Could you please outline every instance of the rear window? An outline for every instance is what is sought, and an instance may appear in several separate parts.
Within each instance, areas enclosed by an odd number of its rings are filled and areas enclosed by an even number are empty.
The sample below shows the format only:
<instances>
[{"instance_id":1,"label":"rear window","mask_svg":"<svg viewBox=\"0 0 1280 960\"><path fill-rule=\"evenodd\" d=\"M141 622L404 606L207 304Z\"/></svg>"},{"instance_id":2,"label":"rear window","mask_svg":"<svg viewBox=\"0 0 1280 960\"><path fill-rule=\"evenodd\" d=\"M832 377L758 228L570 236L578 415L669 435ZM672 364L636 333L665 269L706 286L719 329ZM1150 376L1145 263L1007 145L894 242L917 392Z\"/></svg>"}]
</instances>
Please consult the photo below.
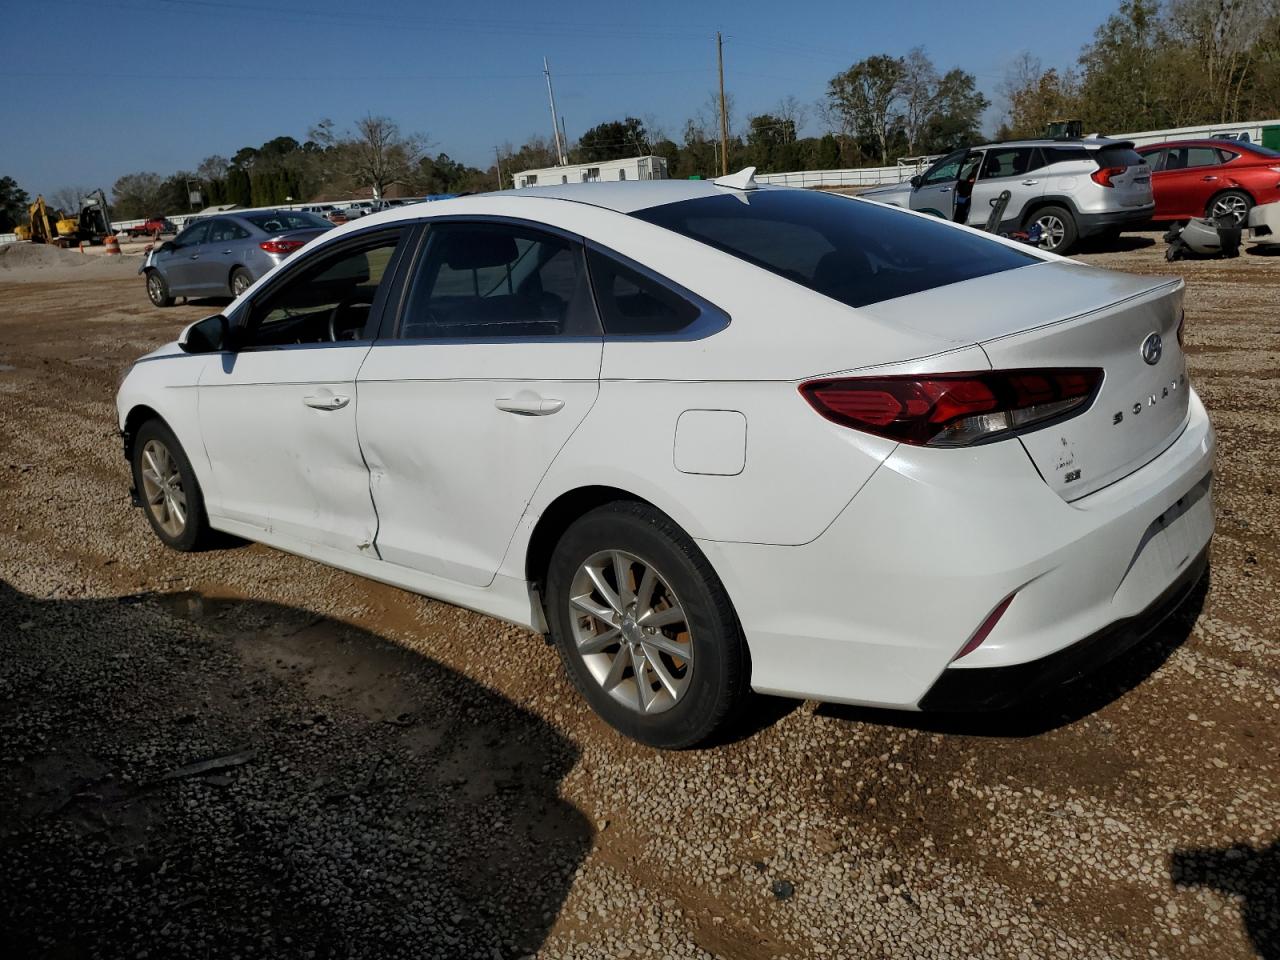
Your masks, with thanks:
<instances>
[{"instance_id":1,"label":"rear window","mask_svg":"<svg viewBox=\"0 0 1280 960\"><path fill-rule=\"evenodd\" d=\"M1270 158L1280 158L1280 151L1263 146L1259 144L1249 144L1247 149L1252 152Z\"/></svg>"},{"instance_id":2,"label":"rear window","mask_svg":"<svg viewBox=\"0 0 1280 960\"><path fill-rule=\"evenodd\" d=\"M332 227L331 223L311 213L300 211L278 211L269 213L244 215L243 218L258 228L270 233L307 229L321 229L326 230Z\"/></svg>"},{"instance_id":3,"label":"rear window","mask_svg":"<svg viewBox=\"0 0 1280 960\"><path fill-rule=\"evenodd\" d=\"M854 308L1040 262L1033 255L935 221L871 203L815 191L765 189L683 201L640 210L633 216L697 240Z\"/></svg>"},{"instance_id":4,"label":"rear window","mask_svg":"<svg viewBox=\"0 0 1280 960\"><path fill-rule=\"evenodd\" d=\"M1125 167L1145 164L1144 158L1132 148L1126 147L1106 147L1094 152L1094 158L1100 168L1115 167Z\"/></svg>"}]
</instances>

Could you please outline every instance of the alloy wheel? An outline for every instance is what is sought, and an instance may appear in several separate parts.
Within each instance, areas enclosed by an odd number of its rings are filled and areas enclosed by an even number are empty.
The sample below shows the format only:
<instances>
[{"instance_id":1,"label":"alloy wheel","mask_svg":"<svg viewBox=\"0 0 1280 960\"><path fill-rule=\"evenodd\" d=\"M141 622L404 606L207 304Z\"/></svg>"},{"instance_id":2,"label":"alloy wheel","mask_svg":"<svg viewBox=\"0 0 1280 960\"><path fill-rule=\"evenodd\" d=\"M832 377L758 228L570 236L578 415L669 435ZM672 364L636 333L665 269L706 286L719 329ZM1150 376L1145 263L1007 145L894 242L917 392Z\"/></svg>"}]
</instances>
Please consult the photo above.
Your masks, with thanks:
<instances>
[{"instance_id":1,"label":"alloy wheel","mask_svg":"<svg viewBox=\"0 0 1280 960\"><path fill-rule=\"evenodd\" d=\"M232 292L237 297L241 296L248 288L251 284L249 279L244 273L236 273L232 279Z\"/></svg>"},{"instance_id":2,"label":"alloy wheel","mask_svg":"<svg viewBox=\"0 0 1280 960\"><path fill-rule=\"evenodd\" d=\"M148 274L147 281L147 286L148 294L153 303L158 305L163 301L164 297L162 286L162 282L159 276L155 272Z\"/></svg>"},{"instance_id":3,"label":"alloy wheel","mask_svg":"<svg viewBox=\"0 0 1280 960\"><path fill-rule=\"evenodd\" d=\"M1215 199L1210 210L1210 218L1215 219L1222 216L1230 216L1236 226L1243 225L1247 219L1249 207L1244 197L1234 194L1228 194Z\"/></svg>"},{"instance_id":4,"label":"alloy wheel","mask_svg":"<svg viewBox=\"0 0 1280 960\"><path fill-rule=\"evenodd\" d=\"M1038 218L1036 222L1041 228L1041 234L1040 247L1049 250L1055 250L1062 244L1066 231L1065 225L1059 217L1053 214L1046 214Z\"/></svg>"},{"instance_id":5,"label":"alloy wheel","mask_svg":"<svg viewBox=\"0 0 1280 960\"><path fill-rule=\"evenodd\" d=\"M152 439L145 444L142 451L140 471L146 507L162 530L171 537L179 537L187 525L187 501L177 463L167 447L160 440Z\"/></svg>"},{"instance_id":6,"label":"alloy wheel","mask_svg":"<svg viewBox=\"0 0 1280 960\"><path fill-rule=\"evenodd\" d=\"M641 714L657 714L675 707L689 687L693 669L692 635L685 611L666 578L651 563L622 550L605 550L592 555L579 568L569 589L574 645L594 680L619 703Z\"/></svg>"}]
</instances>

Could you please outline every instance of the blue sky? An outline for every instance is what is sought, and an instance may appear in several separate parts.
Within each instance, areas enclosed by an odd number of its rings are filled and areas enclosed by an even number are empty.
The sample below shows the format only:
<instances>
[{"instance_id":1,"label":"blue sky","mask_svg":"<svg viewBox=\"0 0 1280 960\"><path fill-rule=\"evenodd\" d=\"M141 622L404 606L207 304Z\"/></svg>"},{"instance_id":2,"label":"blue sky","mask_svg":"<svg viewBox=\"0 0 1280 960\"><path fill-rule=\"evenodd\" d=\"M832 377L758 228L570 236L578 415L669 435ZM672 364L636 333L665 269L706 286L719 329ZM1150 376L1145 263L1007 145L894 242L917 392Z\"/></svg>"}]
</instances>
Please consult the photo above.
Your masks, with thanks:
<instances>
[{"instance_id":1,"label":"blue sky","mask_svg":"<svg viewBox=\"0 0 1280 960\"><path fill-rule=\"evenodd\" d=\"M496 0L466 5L394 0L68 0L0 0L8 53L0 64L0 175L12 175L31 195L73 185L108 188L122 174L145 169L165 174L285 133L302 140L316 119L331 117L340 129L367 112L390 115L407 131L426 133L433 147L471 164L489 166L495 144L551 133L541 57L550 59L559 107L572 138L594 124L626 115L651 116L674 138L715 85L715 31L725 33L726 80L739 116L766 111L789 93L811 107L833 74L866 55L923 46L941 70L957 65L975 74L991 99L1010 61L1025 49L1049 65L1069 65L1117 0L1034 3L812 0L807 4L647 2L518 3ZM38 37L51 56L38 66L27 56ZM82 65L61 70L79 50Z\"/></svg>"}]
</instances>

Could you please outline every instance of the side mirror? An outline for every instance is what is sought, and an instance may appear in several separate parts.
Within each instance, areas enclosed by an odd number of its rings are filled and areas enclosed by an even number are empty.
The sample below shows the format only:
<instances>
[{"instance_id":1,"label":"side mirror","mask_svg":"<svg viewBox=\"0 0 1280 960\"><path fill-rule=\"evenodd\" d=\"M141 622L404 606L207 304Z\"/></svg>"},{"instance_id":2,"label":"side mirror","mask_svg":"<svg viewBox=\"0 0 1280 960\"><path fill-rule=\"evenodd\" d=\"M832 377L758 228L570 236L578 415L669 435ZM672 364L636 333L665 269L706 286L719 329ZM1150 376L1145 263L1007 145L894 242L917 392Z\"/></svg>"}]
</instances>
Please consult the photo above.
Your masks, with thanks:
<instances>
[{"instance_id":1,"label":"side mirror","mask_svg":"<svg viewBox=\"0 0 1280 960\"><path fill-rule=\"evenodd\" d=\"M229 321L224 315L218 314L190 324L180 334L177 342L180 349L187 353L194 354L212 353L230 349L230 332Z\"/></svg>"},{"instance_id":2,"label":"side mirror","mask_svg":"<svg viewBox=\"0 0 1280 960\"><path fill-rule=\"evenodd\" d=\"M911 185L914 189L918 189L922 185L923 180L921 175L915 175L909 181Z\"/></svg>"}]
</instances>

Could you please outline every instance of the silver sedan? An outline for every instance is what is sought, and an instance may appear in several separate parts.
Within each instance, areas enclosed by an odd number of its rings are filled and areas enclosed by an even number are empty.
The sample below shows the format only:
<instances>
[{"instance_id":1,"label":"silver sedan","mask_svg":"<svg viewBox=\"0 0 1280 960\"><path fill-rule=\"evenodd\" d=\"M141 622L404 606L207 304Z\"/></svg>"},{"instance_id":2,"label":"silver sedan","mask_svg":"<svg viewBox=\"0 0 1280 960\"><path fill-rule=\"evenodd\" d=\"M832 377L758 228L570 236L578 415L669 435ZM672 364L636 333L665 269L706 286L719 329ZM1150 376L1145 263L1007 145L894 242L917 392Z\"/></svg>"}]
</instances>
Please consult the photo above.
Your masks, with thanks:
<instances>
[{"instance_id":1,"label":"silver sedan","mask_svg":"<svg viewBox=\"0 0 1280 960\"><path fill-rule=\"evenodd\" d=\"M155 246L147 255L139 273L145 276L148 297L155 306L170 306L176 297L199 297L238 296L256 281L313 238L332 228L330 221L307 212L286 210L259 210L200 218L188 224L174 239Z\"/></svg>"}]
</instances>

